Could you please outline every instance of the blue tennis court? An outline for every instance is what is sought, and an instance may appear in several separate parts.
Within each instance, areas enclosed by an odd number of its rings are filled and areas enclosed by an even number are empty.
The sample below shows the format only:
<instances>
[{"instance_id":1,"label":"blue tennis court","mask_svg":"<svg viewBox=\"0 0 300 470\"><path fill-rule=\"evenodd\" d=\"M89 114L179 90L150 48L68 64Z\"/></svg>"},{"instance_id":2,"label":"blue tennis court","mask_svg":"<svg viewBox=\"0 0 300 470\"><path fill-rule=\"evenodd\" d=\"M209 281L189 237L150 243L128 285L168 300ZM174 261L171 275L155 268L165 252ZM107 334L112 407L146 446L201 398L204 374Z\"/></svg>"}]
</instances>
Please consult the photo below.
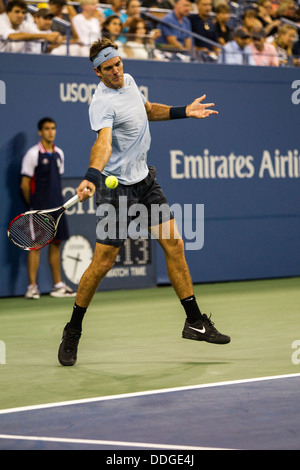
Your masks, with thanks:
<instances>
[{"instance_id":1,"label":"blue tennis court","mask_svg":"<svg viewBox=\"0 0 300 470\"><path fill-rule=\"evenodd\" d=\"M199 449L300 449L299 391L300 387L299 332L300 278L289 279L214 284L196 286L196 294L201 299L205 309L208 305L220 331L231 334L232 343L222 346L181 339L183 323L182 311L170 287L128 291L105 292L97 293L85 322L76 366L70 368L60 367L57 358L57 351L63 327L69 315L70 303L68 299L55 300L43 295L37 303L25 302L23 298L1 299L1 339L5 349L5 359L0 366L0 450L77 449L119 451L115 454L142 451L181 453L195 451L195 459Z\"/></svg>"},{"instance_id":2,"label":"blue tennis court","mask_svg":"<svg viewBox=\"0 0 300 470\"><path fill-rule=\"evenodd\" d=\"M257 450L300 449L300 405L299 401L300 373L285 376L271 377L144 392L117 396L112 396L0 411L0 450L14 450L18 449L37 450L65 450L70 449L85 450L89 449L106 450L196 450L214 449Z\"/></svg>"}]
</instances>

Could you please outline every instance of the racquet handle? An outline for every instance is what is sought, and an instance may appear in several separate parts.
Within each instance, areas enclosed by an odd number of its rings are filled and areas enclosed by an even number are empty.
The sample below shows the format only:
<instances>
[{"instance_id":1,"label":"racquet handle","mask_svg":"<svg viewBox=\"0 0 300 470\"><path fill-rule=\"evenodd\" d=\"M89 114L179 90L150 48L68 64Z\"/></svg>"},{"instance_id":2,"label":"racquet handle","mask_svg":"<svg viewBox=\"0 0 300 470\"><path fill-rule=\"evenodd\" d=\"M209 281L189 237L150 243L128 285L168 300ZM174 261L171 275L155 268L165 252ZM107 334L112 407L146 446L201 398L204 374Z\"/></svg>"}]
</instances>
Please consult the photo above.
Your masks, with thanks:
<instances>
[{"instance_id":1,"label":"racquet handle","mask_svg":"<svg viewBox=\"0 0 300 470\"><path fill-rule=\"evenodd\" d=\"M68 209L69 208L81 200L79 199L78 195L76 195L74 196L64 203L63 206L64 209Z\"/></svg>"}]
</instances>

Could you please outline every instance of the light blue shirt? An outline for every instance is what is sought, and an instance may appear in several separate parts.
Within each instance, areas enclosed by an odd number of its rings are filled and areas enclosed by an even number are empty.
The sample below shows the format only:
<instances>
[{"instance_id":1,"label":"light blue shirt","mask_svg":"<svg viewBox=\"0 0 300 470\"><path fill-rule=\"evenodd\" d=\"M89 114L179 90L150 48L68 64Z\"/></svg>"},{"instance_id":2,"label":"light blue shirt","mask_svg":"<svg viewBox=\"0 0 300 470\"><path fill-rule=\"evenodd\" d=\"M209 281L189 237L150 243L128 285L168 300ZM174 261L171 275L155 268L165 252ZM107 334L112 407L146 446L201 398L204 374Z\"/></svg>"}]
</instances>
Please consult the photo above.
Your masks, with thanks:
<instances>
[{"instance_id":1,"label":"light blue shirt","mask_svg":"<svg viewBox=\"0 0 300 470\"><path fill-rule=\"evenodd\" d=\"M182 31L173 28L164 24L160 24L161 36L157 39L157 43L163 44L167 44L166 36L176 36L178 41L183 45L186 38L191 37L188 33L192 31L191 26L190 20L186 17L183 18L181 23L178 19L173 11L166 15L162 19L167 22L174 25L179 27L187 31L186 33Z\"/></svg>"},{"instance_id":2,"label":"light blue shirt","mask_svg":"<svg viewBox=\"0 0 300 470\"><path fill-rule=\"evenodd\" d=\"M221 51L219 58L219 63L229 64L244 65L256 65L253 57L251 47L247 46L242 50L236 42L233 40L229 42L224 46L224 51Z\"/></svg>"},{"instance_id":3,"label":"light blue shirt","mask_svg":"<svg viewBox=\"0 0 300 470\"><path fill-rule=\"evenodd\" d=\"M103 13L105 17L106 18L107 18L112 15L116 15L116 11L115 13L111 8L106 8ZM128 15L124 12L120 12L120 15L118 15L122 23L125 23L127 21L128 17Z\"/></svg>"},{"instance_id":4,"label":"light blue shirt","mask_svg":"<svg viewBox=\"0 0 300 470\"><path fill-rule=\"evenodd\" d=\"M94 94L89 110L90 121L92 129L97 132L106 127L112 128L112 153L110 158L102 173L107 176L112 175L116 176L121 184L130 185L141 181L148 175L147 156L151 141L148 118L145 107L146 99L137 86L133 78L128 74L124 74L124 87L116 90L105 86L101 81Z\"/></svg>"}]
</instances>

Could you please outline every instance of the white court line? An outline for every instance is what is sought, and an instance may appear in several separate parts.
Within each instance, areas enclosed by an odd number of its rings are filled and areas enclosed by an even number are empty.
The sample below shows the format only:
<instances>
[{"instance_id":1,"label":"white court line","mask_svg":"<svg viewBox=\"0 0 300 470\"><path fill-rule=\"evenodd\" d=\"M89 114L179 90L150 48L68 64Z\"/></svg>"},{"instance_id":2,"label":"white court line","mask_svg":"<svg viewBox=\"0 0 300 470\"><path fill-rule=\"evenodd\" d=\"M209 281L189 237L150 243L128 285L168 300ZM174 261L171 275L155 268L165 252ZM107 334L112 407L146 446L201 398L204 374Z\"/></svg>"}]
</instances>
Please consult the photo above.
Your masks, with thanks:
<instances>
[{"instance_id":1,"label":"white court line","mask_svg":"<svg viewBox=\"0 0 300 470\"><path fill-rule=\"evenodd\" d=\"M139 397L143 396L184 391L201 389L206 388L240 384L257 382L262 381L282 379L287 378L300 377L300 373L291 374L245 379L204 384L190 386L186 386L162 389L139 392L135 392L124 394L105 396L74 400L61 402L36 405L13 408L0 410L0 415L4 414L27 411L59 407L71 405L82 404L105 401L119 399Z\"/></svg>"},{"instance_id":2,"label":"white court line","mask_svg":"<svg viewBox=\"0 0 300 470\"><path fill-rule=\"evenodd\" d=\"M119 446L122 447L133 447L147 449L179 450L230 450L228 449L224 449L205 447L190 446L174 445L151 443L128 442L122 441L115 441L95 440L85 439L63 438L48 437L34 436L10 435L4 434L0 434L0 439L22 440L31 441L53 442L60 443L82 444L89 445Z\"/></svg>"}]
</instances>

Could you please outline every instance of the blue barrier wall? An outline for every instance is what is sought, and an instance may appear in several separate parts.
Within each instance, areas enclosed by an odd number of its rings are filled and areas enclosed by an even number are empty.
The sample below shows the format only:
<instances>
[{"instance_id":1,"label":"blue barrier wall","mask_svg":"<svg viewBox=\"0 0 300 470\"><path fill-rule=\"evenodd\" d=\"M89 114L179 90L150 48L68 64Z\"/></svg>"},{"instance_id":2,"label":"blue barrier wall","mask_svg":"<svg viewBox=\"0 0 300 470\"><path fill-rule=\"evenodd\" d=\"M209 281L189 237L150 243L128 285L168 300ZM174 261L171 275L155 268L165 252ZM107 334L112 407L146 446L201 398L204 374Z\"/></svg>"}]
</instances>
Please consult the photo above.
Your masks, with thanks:
<instances>
[{"instance_id":1,"label":"blue barrier wall","mask_svg":"<svg viewBox=\"0 0 300 470\"><path fill-rule=\"evenodd\" d=\"M150 124L152 139L149 162L157 167L158 179L172 205L179 204L184 215L183 234L187 248L187 259L194 282L222 281L300 275L300 253L299 246L300 224L299 189L300 176L299 141L300 82L298 69L230 66L215 65L148 62L128 60L124 62L125 71L132 74L150 101L176 105L183 105L206 92L207 101L214 101L220 114L205 120L185 120ZM0 244L0 296L23 294L27 284L26 269L26 255L8 242L5 232L9 221L25 208L19 189L21 160L26 150L37 141L36 122L45 115L54 116L58 125L56 144L64 149L66 157L66 177L79 178L86 172L91 146L95 137L89 126L88 115L88 102L98 82L88 59L1 54L0 59L0 156L1 179L0 194L2 202ZM157 248L157 283L168 282L162 252ZM43 263L40 272L41 289L45 292L51 287L47 263ZM204 243L202 250L203 227L197 226L196 204L204 204ZM91 214L91 231L94 231L94 220ZM184 204L192 206L192 215Z\"/></svg>"}]
</instances>

